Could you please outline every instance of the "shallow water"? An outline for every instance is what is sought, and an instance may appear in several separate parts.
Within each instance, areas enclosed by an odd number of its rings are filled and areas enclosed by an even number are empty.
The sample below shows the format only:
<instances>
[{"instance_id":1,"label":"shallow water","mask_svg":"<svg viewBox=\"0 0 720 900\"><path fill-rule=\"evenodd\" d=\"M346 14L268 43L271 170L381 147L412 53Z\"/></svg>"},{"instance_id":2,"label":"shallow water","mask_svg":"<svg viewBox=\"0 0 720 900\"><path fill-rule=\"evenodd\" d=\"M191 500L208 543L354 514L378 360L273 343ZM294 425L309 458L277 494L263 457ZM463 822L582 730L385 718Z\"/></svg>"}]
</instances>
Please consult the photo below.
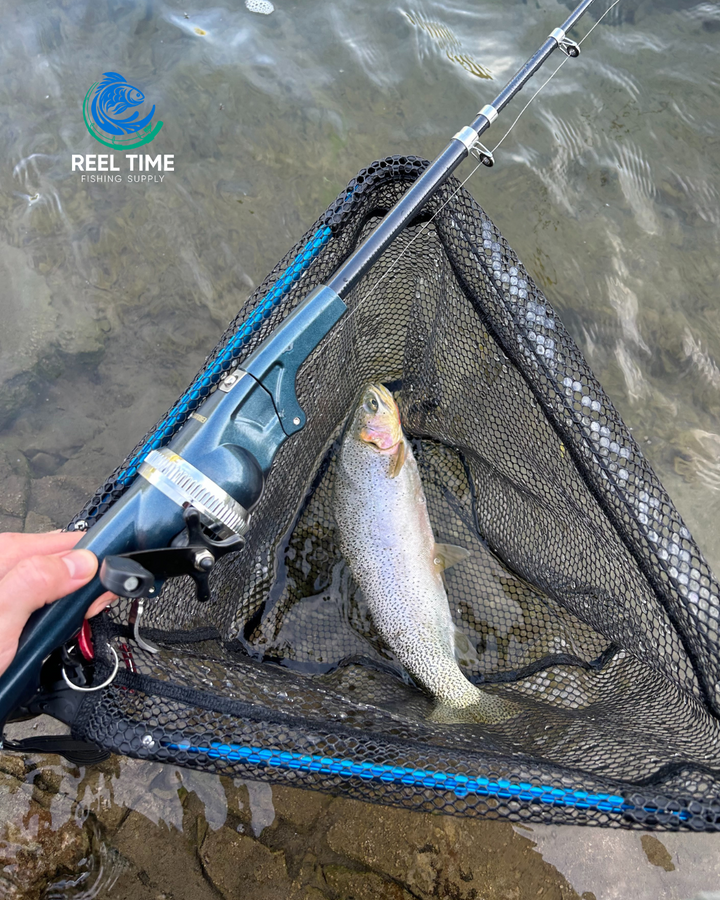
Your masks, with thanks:
<instances>
[{"instance_id":1,"label":"shallow water","mask_svg":"<svg viewBox=\"0 0 720 900\"><path fill-rule=\"evenodd\" d=\"M412 3L276 2L268 15L244 7L148 2L5 3L0 43L0 269L5 287L0 345L0 530L39 530L64 523L186 385L241 302L362 165L391 152L435 156L567 14L567 4L552 2ZM718 61L720 15L714 3L623 0L585 43L582 58L563 67L497 150L495 168L477 172L467 185L507 237L556 307L665 485L711 565L720 570L720 305L717 300L720 226L720 113ZM660 836L675 868L653 863L638 835L534 828L533 841L580 895L689 897L720 888L716 836ZM151 151L175 155L175 170L160 183L86 184L70 166L71 154L100 152L81 119L84 92L110 68L143 88L164 124ZM523 105L517 101L486 135L493 148ZM112 801L148 818L137 797L118 793ZM178 791L141 776L151 798ZM622 870L596 862L604 858L626 860ZM183 816L167 825L179 841ZM103 862L97 846L87 859Z\"/></svg>"}]
</instances>

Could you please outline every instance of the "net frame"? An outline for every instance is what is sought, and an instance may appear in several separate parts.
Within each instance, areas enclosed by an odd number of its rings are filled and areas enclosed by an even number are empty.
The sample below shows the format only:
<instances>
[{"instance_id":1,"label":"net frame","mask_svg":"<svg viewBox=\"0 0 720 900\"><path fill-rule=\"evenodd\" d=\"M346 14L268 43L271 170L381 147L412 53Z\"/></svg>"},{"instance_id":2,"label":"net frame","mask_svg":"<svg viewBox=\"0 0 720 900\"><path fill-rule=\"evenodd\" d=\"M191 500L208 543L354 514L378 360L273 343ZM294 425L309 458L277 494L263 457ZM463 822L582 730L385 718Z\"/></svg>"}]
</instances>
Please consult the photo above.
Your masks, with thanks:
<instances>
[{"instance_id":1,"label":"net frame","mask_svg":"<svg viewBox=\"0 0 720 900\"><path fill-rule=\"evenodd\" d=\"M127 667L110 687L86 700L73 727L74 734L124 754L305 786L420 809L523 820L715 830L720 820L717 740L720 674L718 584L662 486L556 314L507 243L471 196L451 180L348 300L350 313L301 369L296 389L309 423L323 421L326 427L292 439L280 450L241 560L222 561L213 577L216 599L208 609L198 608L186 579L170 583L150 615L148 636L162 646L162 666L131 645L126 601L100 620L95 640L117 647ZM373 652L351 654L326 672L304 674L302 658L289 670L260 659L255 638L277 573L277 547L294 534L331 473L334 449L357 385L330 399L319 389L331 376L323 366L333 354L351 359L361 341L365 359L386 353L371 377L400 384L403 421L416 442L422 471L456 479L456 498L471 495L467 512L487 551L486 569L499 560L513 579L514 595L537 610L532 621L562 621L577 637L578 652L545 647L538 657L474 673L477 683L514 685L515 696L554 698L538 721L554 735L574 734L579 746L554 757L531 752L511 729L448 735L423 724L423 701L376 645ZM189 388L73 520L95 523L128 487L144 454L170 440L189 415L315 286L324 282L428 164L416 157L387 157L362 171L248 299ZM530 402L543 418L518 451L481 450L457 422L449 435L442 393L451 352L439 349L444 339L466 350L480 334L488 347L473 351L480 361L471 372L491 397L494 384L512 383L520 418ZM551 531L559 510L569 515L582 491L592 498L577 528L588 528L597 546L581 541L563 564L594 573L594 592L575 584L535 548L561 539ZM440 279L447 302L397 304L389 333L374 327L379 308L411 270L413 279ZM366 699L402 698L418 715L410 724L379 704L373 723L358 722L348 693L353 677ZM578 726L578 671L594 682L600 722ZM601 564L624 572L623 589L598 588ZM308 470L291 491L280 474L297 464L299 443ZM232 672L222 693L203 684L222 669ZM481 423L501 435L506 424L490 410ZM523 515L512 505L532 492L534 516ZM596 745L604 741L623 764L611 766ZM456 448L452 462L432 463L447 443ZM516 540L519 521L542 523ZM241 596L228 587L243 578L252 585ZM428 491L429 503L443 504L442 492ZM552 516L542 516L543 501L554 503ZM624 727L630 734L624 741L610 733ZM637 614L638 597L652 614ZM602 557L594 568L582 554ZM558 471L575 473L561 484ZM674 742L663 734L677 728Z\"/></svg>"}]
</instances>

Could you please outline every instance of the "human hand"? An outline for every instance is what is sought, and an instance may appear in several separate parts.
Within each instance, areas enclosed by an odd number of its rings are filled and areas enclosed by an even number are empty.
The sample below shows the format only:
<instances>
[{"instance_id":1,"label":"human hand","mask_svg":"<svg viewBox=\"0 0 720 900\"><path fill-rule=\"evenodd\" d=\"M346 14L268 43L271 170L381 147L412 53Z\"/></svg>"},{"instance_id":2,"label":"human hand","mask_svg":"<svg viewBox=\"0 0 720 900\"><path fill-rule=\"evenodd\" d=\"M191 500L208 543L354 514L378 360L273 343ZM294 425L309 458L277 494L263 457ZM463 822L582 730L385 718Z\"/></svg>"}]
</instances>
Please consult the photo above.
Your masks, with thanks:
<instances>
[{"instance_id":1,"label":"human hand","mask_svg":"<svg viewBox=\"0 0 720 900\"><path fill-rule=\"evenodd\" d=\"M0 534L0 674L6 670L16 653L19 639L27 620L34 611L76 590L89 582L98 570L98 560L92 552L84 549L76 550L72 549L83 535L77 532L62 533L54 532L46 534ZM86 618L92 617L101 611L116 597L112 594L106 592L89 607Z\"/></svg>"}]
</instances>

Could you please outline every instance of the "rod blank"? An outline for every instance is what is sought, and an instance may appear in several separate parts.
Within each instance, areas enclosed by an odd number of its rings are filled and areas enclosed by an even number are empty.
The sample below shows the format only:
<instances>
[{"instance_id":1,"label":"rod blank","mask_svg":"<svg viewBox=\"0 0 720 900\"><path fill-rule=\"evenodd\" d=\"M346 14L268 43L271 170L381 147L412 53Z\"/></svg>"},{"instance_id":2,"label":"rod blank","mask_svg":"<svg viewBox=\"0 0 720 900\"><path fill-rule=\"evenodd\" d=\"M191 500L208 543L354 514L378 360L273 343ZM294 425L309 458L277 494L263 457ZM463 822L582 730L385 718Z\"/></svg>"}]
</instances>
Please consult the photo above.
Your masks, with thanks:
<instances>
[{"instance_id":1,"label":"rod blank","mask_svg":"<svg viewBox=\"0 0 720 900\"><path fill-rule=\"evenodd\" d=\"M468 154L475 140L489 128L499 112L513 99L560 45L556 29L508 83L489 106L496 112L495 117L486 105L469 127L462 130L430 165L386 215L374 231L336 272L327 286L344 299L434 194L448 179ZM583 0L560 27L563 34L574 26L594 0ZM469 128L476 134L473 139L469 134Z\"/></svg>"}]
</instances>

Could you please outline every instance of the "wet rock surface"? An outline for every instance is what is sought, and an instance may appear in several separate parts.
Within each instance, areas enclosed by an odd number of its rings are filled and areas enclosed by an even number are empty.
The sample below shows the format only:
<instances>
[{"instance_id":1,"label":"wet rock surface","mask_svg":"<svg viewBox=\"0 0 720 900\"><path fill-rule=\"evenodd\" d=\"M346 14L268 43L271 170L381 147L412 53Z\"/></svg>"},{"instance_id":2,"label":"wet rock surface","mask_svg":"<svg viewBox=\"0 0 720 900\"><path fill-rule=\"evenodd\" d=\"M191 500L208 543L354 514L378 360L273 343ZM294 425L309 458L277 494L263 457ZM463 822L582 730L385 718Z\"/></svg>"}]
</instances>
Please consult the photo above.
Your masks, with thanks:
<instances>
[{"instance_id":1,"label":"wet rock surface","mask_svg":"<svg viewBox=\"0 0 720 900\"><path fill-rule=\"evenodd\" d=\"M73 800L65 794L53 789L50 783L32 779L32 774L23 764L21 772L0 771L0 814L2 821L0 828L0 896L12 898L40 897L43 889L59 879L76 877L91 850L94 835L92 830L81 820ZM17 765L7 766L3 759L3 769L17 769Z\"/></svg>"},{"instance_id":2,"label":"wet rock surface","mask_svg":"<svg viewBox=\"0 0 720 900\"><path fill-rule=\"evenodd\" d=\"M89 833L72 815L72 802L66 797L52 795L20 780L15 776L3 772L0 776L0 806L3 822L0 844L0 884L7 896L32 896L32 888L41 888L60 877L74 875L78 872L81 860L87 855L91 841ZM53 828L53 819L64 818L63 824Z\"/></svg>"}]
</instances>

